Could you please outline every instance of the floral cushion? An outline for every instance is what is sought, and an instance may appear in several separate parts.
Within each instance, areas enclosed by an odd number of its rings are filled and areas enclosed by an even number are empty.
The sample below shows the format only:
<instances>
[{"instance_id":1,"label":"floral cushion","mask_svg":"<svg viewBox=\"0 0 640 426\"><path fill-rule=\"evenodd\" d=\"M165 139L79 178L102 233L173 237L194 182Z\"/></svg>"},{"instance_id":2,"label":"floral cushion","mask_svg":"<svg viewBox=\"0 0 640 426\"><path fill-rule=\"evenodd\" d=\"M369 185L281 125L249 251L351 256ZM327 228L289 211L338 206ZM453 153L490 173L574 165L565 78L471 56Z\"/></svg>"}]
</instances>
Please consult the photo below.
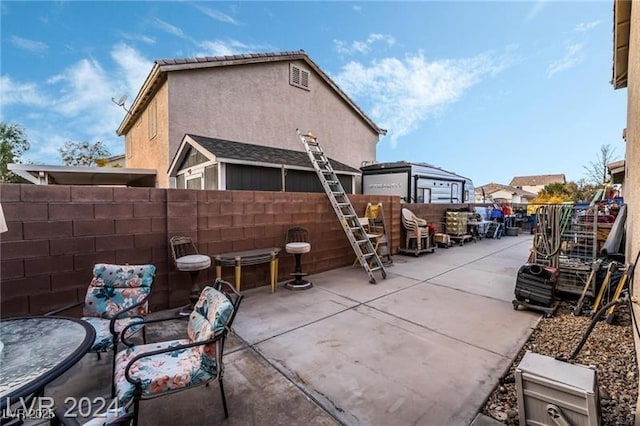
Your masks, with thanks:
<instances>
[{"instance_id":1,"label":"floral cushion","mask_svg":"<svg viewBox=\"0 0 640 426\"><path fill-rule=\"evenodd\" d=\"M113 348L113 337L110 331L110 320L96 317L82 317L82 319L90 324L96 330L96 337L90 351L95 352L104 352ZM128 317L115 321L115 330L120 334L124 328L133 322L142 321L143 317ZM127 333L127 337L137 332L142 329L142 326L132 326Z\"/></svg>"},{"instance_id":2,"label":"floral cushion","mask_svg":"<svg viewBox=\"0 0 640 426\"><path fill-rule=\"evenodd\" d=\"M213 288L207 286L203 290L197 303L195 304L194 309L190 316L187 331L190 342L204 341L213 338L214 335L222 331L233 313L234 307L230 300L222 293ZM202 353L202 363L201 367L212 374L215 374L216 362L215 344L209 344L197 347Z\"/></svg>"},{"instance_id":3,"label":"floral cushion","mask_svg":"<svg viewBox=\"0 0 640 426\"><path fill-rule=\"evenodd\" d=\"M90 317L110 318L116 313L141 301L150 294L152 284L156 269L154 265L129 265L95 264L93 271L93 277L86 295L83 316ZM129 316L146 316L148 309L147 302L125 314Z\"/></svg>"},{"instance_id":4,"label":"floral cushion","mask_svg":"<svg viewBox=\"0 0 640 426\"><path fill-rule=\"evenodd\" d=\"M142 390L142 398L148 398L177 389L198 385L217 377L219 371L220 353L218 344L214 343L186 349L182 349L139 359L131 367L130 376L141 380ZM134 385L125 379L125 367L138 354L179 345L207 340L223 330L231 317L234 307L230 300L223 294L211 287L205 287L189 319L188 328L188 339L178 340L135 346L119 352L116 357L116 372L115 377L117 397L121 405L129 404L133 396Z\"/></svg>"},{"instance_id":5,"label":"floral cushion","mask_svg":"<svg viewBox=\"0 0 640 426\"><path fill-rule=\"evenodd\" d=\"M206 382L216 377L217 373L216 363L208 365L214 369L206 371L201 368L201 347L195 347L142 358L135 362L130 371L131 377L142 380L142 398L148 398L177 389L193 386ZM152 351L189 343L188 339L183 339L136 346L119 352L116 357L116 368L115 379L118 402L120 406L125 406L133 399L134 386L125 378L125 369L130 360L141 353Z\"/></svg>"}]
</instances>

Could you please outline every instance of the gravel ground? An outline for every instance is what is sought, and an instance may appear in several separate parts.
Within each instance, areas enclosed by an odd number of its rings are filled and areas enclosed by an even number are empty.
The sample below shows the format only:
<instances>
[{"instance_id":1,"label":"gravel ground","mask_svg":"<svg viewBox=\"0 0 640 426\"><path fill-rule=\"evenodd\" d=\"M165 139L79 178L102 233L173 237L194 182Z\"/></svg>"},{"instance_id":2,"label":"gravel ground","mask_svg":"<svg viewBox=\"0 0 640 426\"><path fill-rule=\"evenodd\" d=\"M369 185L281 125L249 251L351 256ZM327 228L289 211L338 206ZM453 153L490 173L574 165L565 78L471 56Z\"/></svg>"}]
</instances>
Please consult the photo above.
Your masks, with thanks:
<instances>
[{"instance_id":1,"label":"gravel ground","mask_svg":"<svg viewBox=\"0 0 640 426\"><path fill-rule=\"evenodd\" d=\"M616 307L616 314L613 324L609 325L604 321L598 322L576 359L579 364L593 366L597 369L603 425L634 425L635 409L638 391L638 372L633 337L633 327L628 305ZM514 371L526 350L553 357L560 356L568 357L577 346L590 323L590 318L586 316L572 316L569 303L562 302L553 318L542 318L537 327L516 358L509 370L491 394L481 412L507 425L517 425L519 421L515 382L513 383Z\"/></svg>"}]
</instances>

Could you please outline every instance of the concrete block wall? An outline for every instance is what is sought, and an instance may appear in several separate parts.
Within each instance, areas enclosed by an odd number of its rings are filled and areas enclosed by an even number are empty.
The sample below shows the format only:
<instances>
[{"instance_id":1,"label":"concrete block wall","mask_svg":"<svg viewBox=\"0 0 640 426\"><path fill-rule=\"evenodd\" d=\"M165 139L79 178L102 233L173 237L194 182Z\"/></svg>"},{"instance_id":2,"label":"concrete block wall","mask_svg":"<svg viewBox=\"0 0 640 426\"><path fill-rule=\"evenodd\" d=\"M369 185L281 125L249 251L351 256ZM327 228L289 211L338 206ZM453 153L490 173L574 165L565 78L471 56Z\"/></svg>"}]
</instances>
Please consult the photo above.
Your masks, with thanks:
<instances>
[{"instance_id":1,"label":"concrete block wall","mask_svg":"<svg viewBox=\"0 0 640 426\"><path fill-rule=\"evenodd\" d=\"M166 275L167 257L165 191L148 188L131 189L95 187L18 185L0 184L0 198L9 230L0 236L0 313L2 317L43 313L55 308L83 300L92 275L94 263L126 263L133 264L154 263L159 270L154 286L155 297L151 303L159 306L168 292Z\"/></svg>"},{"instance_id":2,"label":"concrete block wall","mask_svg":"<svg viewBox=\"0 0 640 426\"><path fill-rule=\"evenodd\" d=\"M312 251L302 257L303 270L312 274L352 264L354 255L325 194L242 191L209 191L144 188L117 188L74 186L46 186L1 184L0 199L8 224L9 231L0 235L0 317L41 314L55 308L83 300L95 263L153 263L158 268L150 303L153 310L183 306L187 301L191 286L189 274L175 270L168 243L170 237L177 234L192 236L201 253L213 255L218 253L269 247L284 247L286 230L295 225L309 229ZM396 253L400 239L400 202L398 197L373 197L352 194L351 200L358 215L364 215L367 203L383 202L392 253ZM269 285L269 265L242 267L242 289ZM279 265L279 281L288 280L294 264L293 257L282 250ZM216 269L212 268L198 277L201 283L214 278ZM233 268L223 268L223 278L233 282Z\"/></svg>"}]
</instances>

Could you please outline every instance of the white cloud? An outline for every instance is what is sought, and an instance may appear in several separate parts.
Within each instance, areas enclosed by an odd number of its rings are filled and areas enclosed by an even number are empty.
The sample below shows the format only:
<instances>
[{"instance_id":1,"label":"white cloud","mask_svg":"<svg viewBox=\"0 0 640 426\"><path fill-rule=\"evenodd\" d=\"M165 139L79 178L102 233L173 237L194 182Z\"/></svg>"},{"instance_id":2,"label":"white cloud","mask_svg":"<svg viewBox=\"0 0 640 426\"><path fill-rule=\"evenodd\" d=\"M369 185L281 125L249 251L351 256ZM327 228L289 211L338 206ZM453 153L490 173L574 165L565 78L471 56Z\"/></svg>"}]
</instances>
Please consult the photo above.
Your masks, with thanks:
<instances>
[{"instance_id":1,"label":"white cloud","mask_svg":"<svg viewBox=\"0 0 640 426\"><path fill-rule=\"evenodd\" d=\"M222 56L231 55L254 52L268 50L274 50L272 46L266 45L258 45L246 44L237 40L231 39L226 41L220 40L214 40L199 42L198 46L203 50L194 54L195 57L214 56Z\"/></svg>"},{"instance_id":2,"label":"white cloud","mask_svg":"<svg viewBox=\"0 0 640 426\"><path fill-rule=\"evenodd\" d=\"M583 59L582 52L584 48L584 45L579 43L565 43L565 53L564 57L549 64L547 69L547 73L548 77L552 77L554 75L559 72L565 71L580 63Z\"/></svg>"},{"instance_id":3,"label":"white cloud","mask_svg":"<svg viewBox=\"0 0 640 426\"><path fill-rule=\"evenodd\" d=\"M154 16L153 20L156 27L165 32L171 34L180 38L188 38L181 29Z\"/></svg>"},{"instance_id":4,"label":"white cloud","mask_svg":"<svg viewBox=\"0 0 640 426\"><path fill-rule=\"evenodd\" d=\"M49 79L48 83L52 85L61 85L59 91L61 95L54 103L54 107L61 113L66 116L72 116L87 110L87 108L95 109L96 103L103 102L110 99L111 93L109 89L109 83L110 79L108 75L97 61L90 59L83 59L78 62L61 73Z\"/></svg>"},{"instance_id":5,"label":"white cloud","mask_svg":"<svg viewBox=\"0 0 640 426\"><path fill-rule=\"evenodd\" d=\"M0 92L2 95L0 98L0 111L11 105L18 105L41 106L46 105L48 101L46 96L41 91L36 84L31 82L23 83L12 80L9 76L4 75L0 77Z\"/></svg>"},{"instance_id":6,"label":"white cloud","mask_svg":"<svg viewBox=\"0 0 640 426\"><path fill-rule=\"evenodd\" d=\"M602 21L601 20L597 20L595 21L589 22L585 22L577 24L574 30L577 32L585 32L589 31L599 25Z\"/></svg>"},{"instance_id":7,"label":"white cloud","mask_svg":"<svg viewBox=\"0 0 640 426\"><path fill-rule=\"evenodd\" d=\"M0 100L3 111L28 107L28 113L22 115L24 122L20 123L26 129L31 148L25 155L25 160L51 164L60 163L58 148L66 141L103 141L113 155L123 153L123 141L114 133L126 113L111 102L111 98L125 93L132 98L138 91L153 63L131 47L123 43L112 46L110 68L106 69L97 61L89 58L80 60L63 71L49 78L46 85L40 86L32 82L17 82L6 76L0 77L0 90L3 95Z\"/></svg>"},{"instance_id":8,"label":"white cloud","mask_svg":"<svg viewBox=\"0 0 640 426\"><path fill-rule=\"evenodd\" d=\"M135 49L123 43L119 43L111 49L111 58L118 64L126 82L126 87L122 88L128 95L132 96L136 95L144 82L153 65L153 61L148 59Z\"/></svg>"},{"instance_id":9,"label":"white cloud","mask_svg":"<svg viewBox=\"0 0 640 426\"><path fill-rule=\"evenodd\" d=\"M362 12L362 7L358 5L353 5L352 8L355 12L359 13Z\"/></svg>"},{"instance_id":10,"label":"white cloud","mask_svg":"<svg viewBox=\"0 0 640 426\"><path fill-rule=\"evenodd\" d=\"M374 33L369 35L365 41L352 41L350 44L347 42L339 40L334 40L335 47L338 53L348 55L357 53L366 54L370 52L374 43L379 42L383 43L390 47L395 44L395 39L392 35Z\"/></svg>"},{"instance_id":11,"label":"white cloud","mask_svg":"<svg viewBox=\"0 0 640 426\"><path fill-rule=\"evenodd\" d=\"M204 6L200 4L194 4L195 7L203 13L213 19L221 22L235 25L239 24L234 18L220 11Z\"/></svg>"},{"instance_id":12,"label":"white cloud","mask_svg":"<svg viewBox=\"0 0 640 426\"><path fill-rule=\"evenodd\" d=\"M413 56L409 56L404 59L390 58L374 61L367 65L356 62L347 63L335 78L341 88L351 96L364 100L371 105L371 116L382 128L387 128L392 148L396 146L399 138L408 134L415 130L421 122L447 105L457 101L467 89L478 83L484 78L499 73L509 65L507 58L488 53L465 59L427 61L421 52Z\"/></svg>"},{"instance_id":13,"label":"white cloud","mask_svg":"<svg viewBox=\"0 0 640 426\"><path fill-rule=\"evenodd\" d=\"M152 45L156 43L156 41L154 38L141 34L140 34L121 33L120 36L125 39L127 40L134 41L140 41L144 43Z\"/></svg>"},{"instance_id":14,"label":"white cloud","mask_svg":"<svg viewBox=\"0 0 640 426\"><path fill-rule=\"evenodd\" d=\"M44 42L27 39L14 35L10 38L13 45L21 49L29 51L33 53L41 53L47 50L49 46Z\"/></svg>"},{"instance_id":15,"label":"white cloud","mask_svg":"<svg viewBox=\"0 0 640 426\"><path fill-rule=\"evenodd\" d=\"M530 21L534 19L542 10L545 7L548 0L536 0L530 9L525 19L525 21Z\"/></svg>"}]
</instances>

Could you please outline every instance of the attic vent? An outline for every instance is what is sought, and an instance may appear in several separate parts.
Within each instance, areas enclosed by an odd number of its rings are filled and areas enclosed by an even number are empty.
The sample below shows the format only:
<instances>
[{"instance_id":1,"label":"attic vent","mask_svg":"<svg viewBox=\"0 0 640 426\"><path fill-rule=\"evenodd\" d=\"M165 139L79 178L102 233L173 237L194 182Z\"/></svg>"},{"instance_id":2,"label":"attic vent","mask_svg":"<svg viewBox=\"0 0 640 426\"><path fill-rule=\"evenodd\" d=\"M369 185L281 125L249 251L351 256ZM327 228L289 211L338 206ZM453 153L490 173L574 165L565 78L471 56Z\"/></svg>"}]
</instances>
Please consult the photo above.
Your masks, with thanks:
<instances>
[{"instance_id":1,"label":"attic vent","mask_svg":"<svg viewBox=\"0 0 640 426\"><path fill-rule=\"evenodd\" d=\"M310 90L309 87L309 72L293 64L290 64L290 79L289 81L290 85L306 90Z\"/></svg>"}]
</instances>

